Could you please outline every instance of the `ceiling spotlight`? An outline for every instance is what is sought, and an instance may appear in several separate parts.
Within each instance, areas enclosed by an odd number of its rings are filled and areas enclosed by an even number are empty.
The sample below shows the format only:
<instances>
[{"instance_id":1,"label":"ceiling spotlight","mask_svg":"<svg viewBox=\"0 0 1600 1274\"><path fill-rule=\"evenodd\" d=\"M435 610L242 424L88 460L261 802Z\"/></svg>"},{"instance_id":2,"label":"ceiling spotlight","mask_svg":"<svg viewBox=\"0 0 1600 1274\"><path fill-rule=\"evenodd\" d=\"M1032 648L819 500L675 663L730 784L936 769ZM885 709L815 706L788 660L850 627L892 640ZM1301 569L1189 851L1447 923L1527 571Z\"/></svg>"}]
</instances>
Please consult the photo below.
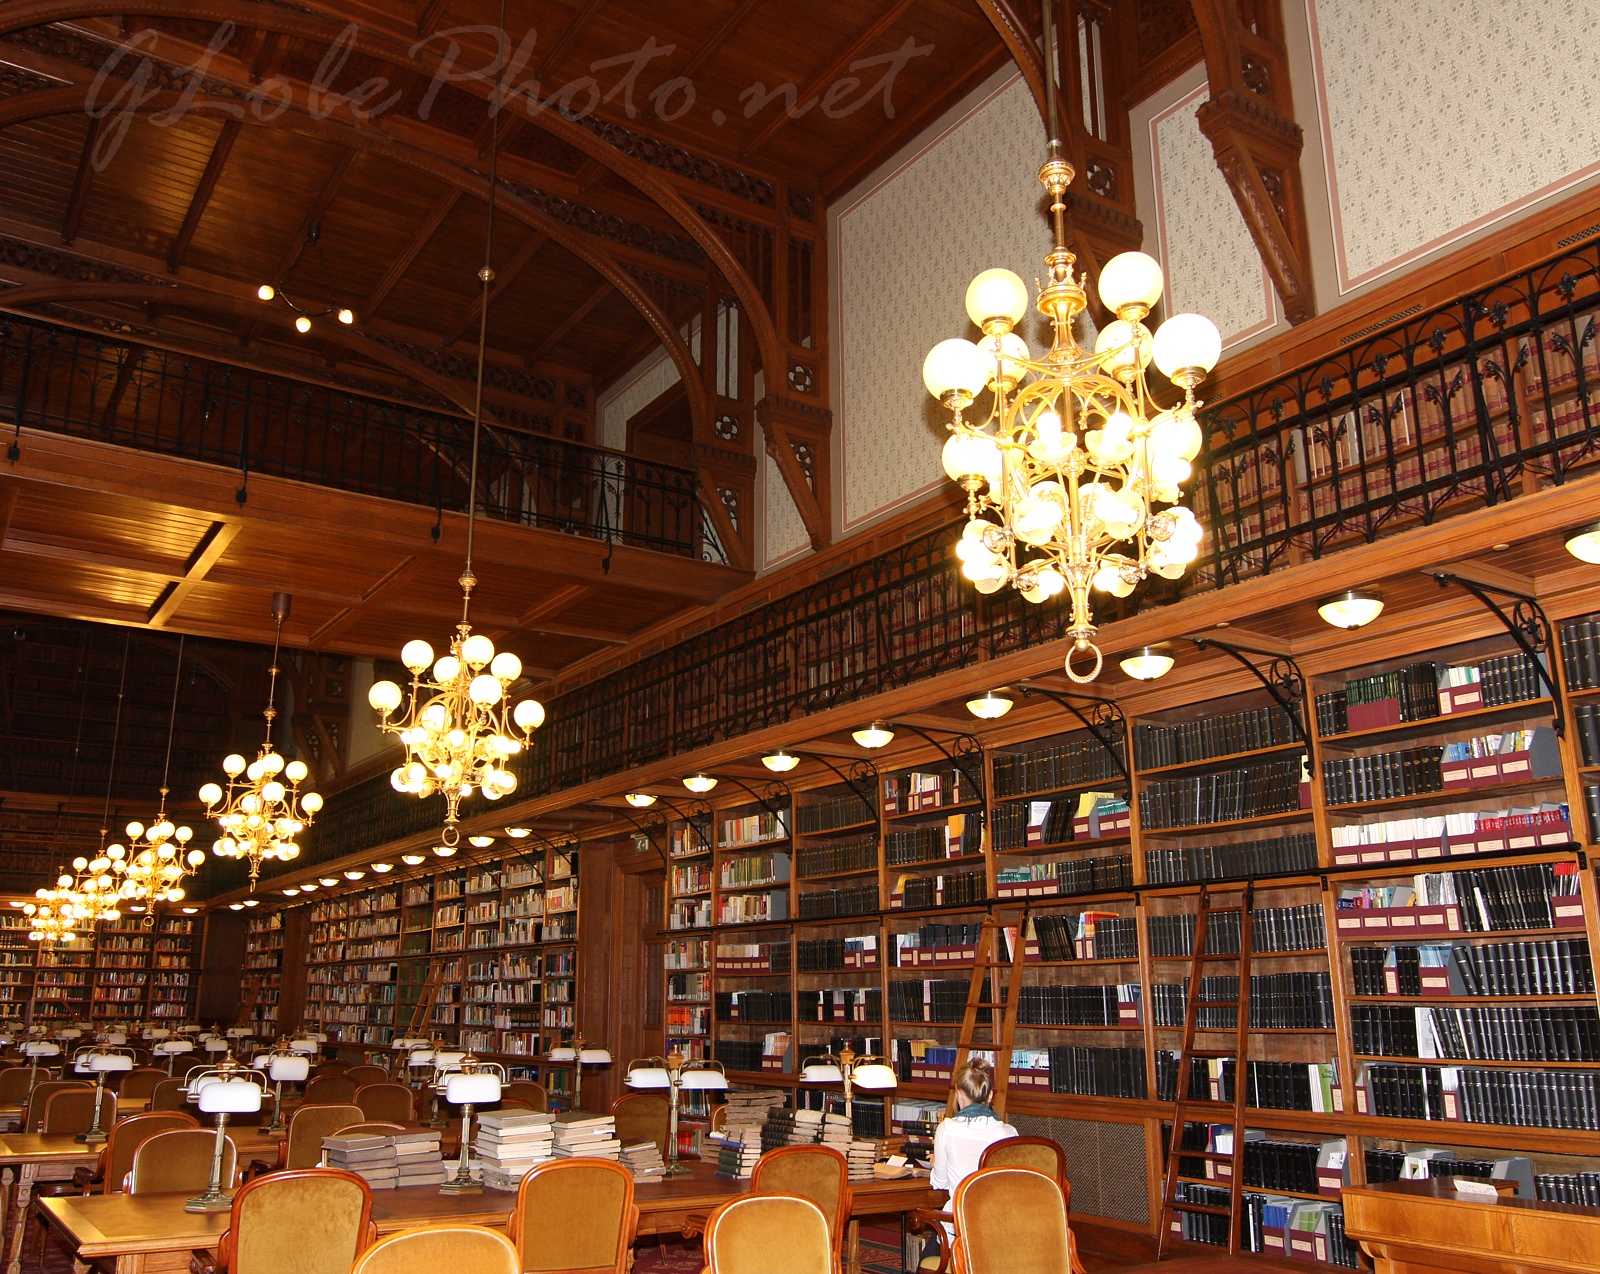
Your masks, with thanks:
<instances>
[{"instance_id":1,"label":"ceiling spotlight","mask_svg":"<svg viewBox=\"0 0 1600 1274\"><path fill-rule=\"evenodd\" d=\"M258 906L259 904L259 899L250 898L243 901L243 905L248 908Z\"/></svg>"},{"instance_id":2,"label":"ceiling spotlight","mask_svg":"<svg viewBox=\"0 0 1600 1274\"><path fill-rule=\"evenodd\" d=\"M1318 604L1318 612L1322 619L1334 627L1350 630L1362 627L1376 619L1383 610L1384 604L1380 595L1376 592L1359 590L1346 590Z\"/></svg>"},{"instance_id":3,"label":"ceiling spotlight","mask_svg":"<svg viewBox=\"0 0 1600 1274\"><path fill-rule=\"evenodd\" d=\"M229 904L229 909L236 911L242 910L244 904L240 903Z\"/></svg>"},{"instance_id":4,"label":"ceiling spotlight","mask_svg":"<svg viewBox=\"0 0 1600 1274\"><path fill-rule=\"evenodd\" d=\"M337 878L331 877L321 877L318 882L325 887L331 887L336 886L339 882Z\"/></svg>"},{"instance_id":5,"label":"ceiling spotlight","mask_svg":"<svg viewBox=\"0 0 1600 1274\"><path fill-rule=\"evenodd\" d=\"M966 706L969 712L977 718L987 720L997 719L1007 714L1014 705L1014 700L1005 690L990 690L980 697L968 700Z\"/></svg>"},{"instance_id":6,"label":"ceiling spotlight","mask_svg":"<svg viewBox=\"0 0 1600 1274\"><path fill-rule=\"evenodd\" d=\"M799 763L799 758L780 748L774 752L762 757L762 764L771 771L779 773L786 773L793 770Z\"/></svg>"},{"instance_id":7,"label":"ceiling spotlight","mask_svg":"<svg viewBox=\"0 0 1600 1274\"><path fill-rule=\"evenodd\" d=\"M337 318L340 323L346 325L352 325L355 321L355 315L353 311L347 308L341 308L337 314Z\"/></svg>"},{"instance_id":8,"label":"ceiling spotlight","mask_svg":"<svg viewBox=\"0 0 1600 1274\"><path fill-rule=\"evenodd\" d=\"M359 869L348 869L343 872L344 877L348 880L353 881L357 881L365 877L366 871Z\"/></svg>"},{"instance_id":9,"label":"ceiling spotlight","mask_svg":"<svg viewBox=\"0 0 1600 1274\"><path fill-rule=\"evenodd\" d=\"M507 827L505 830L507 836L516 840L524 839L532 834L532 829L524 827Z\"/></svg>"},{"instance_id":10,"label":"ceiling spotlight","mask_svg":"<svg viewBox=\"0 0 1600 1274\"><path fill-rule=\"evenodd\" d=\"M1600 564L1600 522L1596 522L1568 533L1564 547L1573 556L1579 560L1589 564Z\"/></svg>"},{"instance_id":11,"label":"ceiling spotlight","mask_svg":"<svg viewBox=\"0 0 1600 1274\"><path fill-rule=\"evenodd\" d=\"M299 887L302 893L314 892L320 886L315 882L308 881L303 883Z\"/></svg>"},{"instance_id":12,"label":"ceiling spotlight","mask_svg":"<svg viewBox=\"0 0 1600 1274\"><path fill-rule=\"evenodd\" d=\"M457 852L457 846L441 844L435 846L432 852L437 856L441 858L448 858L454 856Z\"/></svg>"},{"instance_id":13,"label":"ceiling spotlight","mask_svg":"<svg viewBox=\"0 0 1600 1274\"><path fill-rule=\"evenodd\" d=\"M692 793L697 794L703 794L709 792L717 786L718 778L699 772L682 780L684 787Z\"/></svg>"},{"instance_id":14,"label":"ceiling spotlight","mask_svg":"<svg viewBox=\"0 0 1600 1274\"><path fill-rule=\"evenodd\" d=\"M647 808L654 805L658 799L655 795L647 793L627 793L624 798L629 805L635 808Z\"/></svg>"},{"instance_id":15,"label":"ceiling spotlight","mask_svg":"<svg viewBox=\"0 0 1600 1274\"><path fill-rule=\"evenodd\" d=\"M306 316L302 315L296 318L294 325L297 331L303 334L308 333L312 327L311 319Z\"/></svg>"},{"instance_id":16,"label":"ceiling spotlight","mask_svg":"<svg viewBox=\"0 0 1600 1274\"><path fill-rule=\"evenodd\" d=\"M1144 646L1121 658L1119 662L1122 670L1129 676L1137 680L1150 681L1161 678L1174 666L1175 660L1169 651L1159 646Z\"/></svg>"},{"instance_id":17,"label":"ceiling spotlight","mask_svg":"<svg viewBox=\"0 0 1600 1274\"><path fill-rule=\"evenodd\" d=\"M887 746L895 736L893 729L884 721L874 721L869 726L853 731L852 736L859 745L868 749L877 749Z\"/></svg>"},{"instance_id":18,"label":"ceiling spotlight","mask_svg":"<svg viewBox=\"0 0 1600 1274\"><path fill-rule=\"evenodd\" d=\"M297 887L287 887L282 890L282 893L286 896L291 897L295 897L299 895L300 891Z\"/></svg>"},{"instance_id":19,"label":"ceiling spotlight","mask_svg":"<svg viewBox=\"0 0 1600 1274\"><path fill-rule=\"evenodd\" d=\"M494 844L495 838L491 835L481 835L471 835L468 839L470 844L475 847L483 848Z\"/></svg>"},{"instance_id":20,"label":"ceiling spotlight","mask_svg":"<svg viewBox=\"0 0 1600 1274\"><path fill-rule=\"evenodd\" d=\"M194 907L185 907L181 909L182 914L189 915L196 914L199 909Z\"/></svg>"},{"instance_id":21,"label":"ceiling spotlight","mask_svg":"<svg viewBox=\"0 0 1600 1274\"><path fill-rule=\"evenodd\" d=\"M402 856L402 862L409 866L416 866L422 864L425 860L425 856L418 854L406 854Z\"/></svg>"},{"instance_id":22,"label":"ceiling spotlight","mask_svg":"<svg viewBox=\"0 0 1600 1274\"><path fill-rule=\"evenodd\" d=\"M371 864L371 870L377 874L385 874L393 870L394 864L386 862L377 862Z\"/></svg>"}]
</instances>

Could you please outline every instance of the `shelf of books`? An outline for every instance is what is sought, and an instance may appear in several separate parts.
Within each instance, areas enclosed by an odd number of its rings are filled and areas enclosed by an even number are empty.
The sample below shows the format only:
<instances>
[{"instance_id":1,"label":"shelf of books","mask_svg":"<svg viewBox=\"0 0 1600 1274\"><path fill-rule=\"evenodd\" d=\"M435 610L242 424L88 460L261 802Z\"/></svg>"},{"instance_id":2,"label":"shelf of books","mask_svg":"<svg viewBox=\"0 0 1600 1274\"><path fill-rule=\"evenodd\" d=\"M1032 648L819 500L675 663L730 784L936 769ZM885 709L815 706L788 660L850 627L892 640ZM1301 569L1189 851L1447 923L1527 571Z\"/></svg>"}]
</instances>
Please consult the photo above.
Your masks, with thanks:
<instances>
[{"instance_id":1,"label":"shelf of books","mask_svg":"<svg viewBox=\"0 0 1600 1274\"><path fill-rule=\"evenodd\" d=\"M256 1038L270 1040L279 1034L279 1015L282 987L285 911L275 910L263 915L252 915L247 923L241 994L241 1024L252 1027Z\"/></svg>"},{"instance_id":2,"label":"shelf of books","mask_svg":"<svg viewBox=\"0 0 1600 1274\"><path fill-rule=\"evenodd\" d=\"M437 1035L508 1066L514 1073L543 1079L555 1094L571 1090L567 1068L547 1068L542 1058L549 1048L572 1042L577 998L578 850L576 842L549 843L525 850L514 839L502 857L455 865L446 860L401 876L380 876L372 886L309 904L304 1021L329 1035L329 1042L380 1057L396 1034ZM430 1002L421 1022L415 1022L425 997Z\"/></svg>"},{"instance_id":3,"label":"shelf of books","mask_svg":"<svg viewBox=\"0 0 1600 1274\"><path fill-rule=\"evenodd\" d=\"M1600 1200L1600 1010L1589 951L1596 938L1596 878L1587 854L1600 826L1600 617L1562 623L1560 649L1545 659L1557 696L1508 637L1475 641L1309 677L1293 713L1264 688L1086 727L1063 711L1051 726L995 728L981 754L869 777L870 789L796 770L792 803L774 811L732 794L697 821L672 823L666 908L668 1034L682 1051L721 1059L737 1085L794 1089L804 1057L846 1040L889 1056L899 1075L891 1128L920 1133L946 1093L983 914L996 909L1023 964L1009 1110L1034 1132L1061 1118L1141 1127L1149 1220L1157 1215L1201 886L1213 906L1201 991L1199 1048L1233 1049L1244 884L1253 883L1249 1057L1196 1064L1193 1096L1232 1100L1235 1083L1247 1083L1246 1244L1256 1251L1354 1266L1337 1201L1343 1185L1434 1173L1511 1176L1544 1199ZM1195 1157L1179 1168L1189 1198L1212 1202L1227 1164ZM1190 1124L1184 1149L1222 1150L1230 1128ZM1212 1216L1190 1214L1178 1232L1200 1243L1227 1242Z\"/></svg>"}]
</instances>

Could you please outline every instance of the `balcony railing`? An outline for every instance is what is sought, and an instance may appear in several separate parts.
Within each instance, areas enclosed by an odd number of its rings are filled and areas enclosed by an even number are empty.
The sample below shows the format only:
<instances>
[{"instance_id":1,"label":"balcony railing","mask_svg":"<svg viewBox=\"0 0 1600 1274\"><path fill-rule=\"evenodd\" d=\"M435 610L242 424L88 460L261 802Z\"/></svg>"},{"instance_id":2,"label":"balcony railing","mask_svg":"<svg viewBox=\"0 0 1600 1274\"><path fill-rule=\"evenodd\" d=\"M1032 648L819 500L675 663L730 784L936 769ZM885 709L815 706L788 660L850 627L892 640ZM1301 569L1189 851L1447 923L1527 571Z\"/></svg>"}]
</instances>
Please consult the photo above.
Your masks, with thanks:
<instances>
[{"instance_id":1,"label":"balcony railing","mask_svg":"<svg viewBox=\"0 0 1600 1274\"><path fill-rule=\"evenodd\" d=\"M21 430L38 429L219 465L239 471L243 490L249 474L264 474L451 512L466 510L471 447L471 422L454 416L91 335L29 319L0 316L0 403L14 405ZM694 473L496 423L482 431L479 469L479 509L487 517L567 534L709 560L723 560L721 550L707 535Z\"/></svg>"}]
</instances>

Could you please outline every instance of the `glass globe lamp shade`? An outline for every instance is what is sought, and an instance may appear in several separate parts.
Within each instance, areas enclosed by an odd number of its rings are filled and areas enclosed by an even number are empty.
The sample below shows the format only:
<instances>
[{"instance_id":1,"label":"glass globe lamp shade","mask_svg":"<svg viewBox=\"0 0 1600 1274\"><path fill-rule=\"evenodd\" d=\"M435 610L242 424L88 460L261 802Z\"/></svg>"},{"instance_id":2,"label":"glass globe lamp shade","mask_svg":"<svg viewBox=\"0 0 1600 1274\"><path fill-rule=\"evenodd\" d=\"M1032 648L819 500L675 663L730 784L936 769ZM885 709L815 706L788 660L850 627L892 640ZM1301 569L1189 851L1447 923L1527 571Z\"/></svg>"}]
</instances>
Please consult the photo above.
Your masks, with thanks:
<instances>
[{"instance_id":1,"label":"glass globe lamp shade","mask_svg":"<svg viewBox=\"0 0 1600 1274\"><path fill-rule=\"evenodd\" d=\"M1120 661L1120 666L1126 674L1134 679L1148 681L1158 679L1166 674L1174 665L1175 659L1169 652L1156 647L1146 646L1123 657Z\"/></svg>"},{"instance_id":2,"label":"glass globe lamp shade","mask_svg":"<svg viewBox=\"0 0 1600 1274\"><path fill-rule=\"evenodd\" d=\"M987 384L992 371L992 364L974 343L961 338L953 338L937 344L924 359L923 372L925 386L935 399L942 401L952 397L958 401L970 402Z\"/></svg>"},{"instance_id":3,"label":"glass globe lamp shade","mask_svg":"<svg viewBox=\"0 0 1600 1274\"><path fill-rule=\"evenodd\" d=\"M516 725L526 732L539 728L545 720L545 709L538 700L528 699L517 703L513 710L513 719Z\"/></svg>"},{"instance_id":4,"label":"glass globe lamp shade","mask_svg":"<svg viewBox=\"0 0 1600 1274\"><path fill-rule=\"evenodd\" d=\"M1171 316L1157 329L1152 344L1153 360L1161 372L1176 383L1181 383L1183 373L1197 373L1196 380L1210 372L1220 357L1221 337L1217 327L1207 318L1194 312Z\"/></svg>"},{"instance_id":5,"label":"glass globe lamp shade","mask_svg":"<svg viewBox=\"0 0 1600 1274\"><path fill-rule=\"evenodd\" d=\"M521 675L522 665L519 657L512 652L506 651L495 655L491 661L489 667L490 674L504 682L510 682L515 680Z\"/></svg>"},{"instance_id":6,"label":"glass globe lamp shade","mask_svg":"<svg viewBox=\"0 0 1600 1274\"><path fill-rule=\"evenodd\" d=\"M1002 474L1002 455L999 447L992 437L979 433L955 432L945 442L941 455L941 462L948 476L957 483L965 485L967 480L980 478L993 486L999 486Z\"/></svg>"},{"instance_id":7,"label":"glass globe lamp shade","mask_svg":"<svg viewBox=\"0 0 1600 1274\"><path fill-rule=\"evenodd\" d=\"M495 654L493 643L486 635L474 634L466 638L461 647L461 658L472 668L481 668L491 661Z\"/></svg>"},{"instance_id":8,"label":"glass globe lamp shade","mask_svg":"<svg viewBox=\"0 0 1600 1274\"><path fill-rule=\"evenodd\" d=\"M394 682L384 680L373 683L368 694L369 704L380 713L388 714L398 707L402 700L401 688Z\"/></svg>"},{"instance_id":9,"label":"glass globe lamp shade","mask_svg":"<svg viewBox=\"0 0 1600 1274\"><path fill-rule=\"evenodd\" d=\"M1120 315L1124 308L1137 305L1147 312L1160 300L1164 282L1161 266L1156 260L1143 252L1133 251L1118 254L1105 263L1098 278L1098 293L1107 309Z\"/></svg>"},{"instance_id":10,"label":"glass globe lamp shade","mask_svg":"<svg viewBox=\"0 0 1600 1274\"><path fill-rule=\"evenodd\" d=\"M887 746L895 736L893 729L881 721L875 721L868 726L851 732L853 739L861 746L868 749L877 749Z\"/></svg>"},{"instance_id":11,"label":"glass globe lamp shade","mask_svg":"<svg viewBox=\"0 0 1600 1274\"><path fill-rule=\"evenodd\" d=\"M1576 559L1589 564L1600 564L1600 522L1596 522L1568 533L1565 542L1565 549Z\"/></svg>"},{"instance_id":12,"label":"glass globe lamp shade","mask_svg":"<svg viewBox=\"0 0 1600 1274\"><path fill-rule=\"evenodd\" d=\"M1118 319L1101 330L1096 340L1095 354L1104 358L1103 366L1106 374L1119 378L1132 375L1148 366L1152 355L1150 334L1141 322Z\"/></svg>"},{"instance_id":13,"label":"glass globe lamp shade","mask_svg":"<svg viewBox=\"0 0 1600 1274\"><path fill-rule=\"evenodd\" d=\"M977 327L986 330L996 319L1004 322L1004 330L1008 330L1021 320L1028 308L1029 295L1025 282L1012 271L1001 268L991 268L983 271L973 278L966 291L965 305L968 316Z\"/></svg>"},{"instance_id":14,"label":"glass globe lamp shade","mask_svg":"<svg viewBox=\"0 0 1600 1274\"><path fill-rule=\"evenodd\" d=\"M1384 606L1381 596L1375 592L1360 590L1347 590L1318 604L1318 613L1324 621L1335 627L1349 630L1362 627L1370 623L1380 615Z\"/></svg>"},{"instance_id":15,"label":"glass globe lamp shade","mask_svg":"<svg viewBox=\"0 0 1600 1274\"><path fill-rule=\"evenodd\" d=\"M427 642L420 640L411 640L404 645L401 652L401 662L414 674L419 674L433 662L434 654L432 648Z\"/></svg>"},{"instance_id":16,"label":"glass globe lamp shade","mask_svg":"<svg viewBox=\"0 0 1600 1274\"><path fill-rule=\"evenodd\" d=\"M1029 351L1025 341L1013 333L1007 333L986 337L977 344L988 363L988 383L992 386L999 383L1008 389L1021 380L1026 373Z\"/></svg>"},{"instance_id":17,"label":"glass globe lamp shade","mask_svg":"<svg viewBox=\"0 0 1600 1274\"><path fill-rule=\"evenodd\" d=\"M993 720L1005 716L1014 705L1014 700L1003 691L991 690L978 697L967 701L966 707L973 716L985 720Z\"/></svg>"}]
</instances>

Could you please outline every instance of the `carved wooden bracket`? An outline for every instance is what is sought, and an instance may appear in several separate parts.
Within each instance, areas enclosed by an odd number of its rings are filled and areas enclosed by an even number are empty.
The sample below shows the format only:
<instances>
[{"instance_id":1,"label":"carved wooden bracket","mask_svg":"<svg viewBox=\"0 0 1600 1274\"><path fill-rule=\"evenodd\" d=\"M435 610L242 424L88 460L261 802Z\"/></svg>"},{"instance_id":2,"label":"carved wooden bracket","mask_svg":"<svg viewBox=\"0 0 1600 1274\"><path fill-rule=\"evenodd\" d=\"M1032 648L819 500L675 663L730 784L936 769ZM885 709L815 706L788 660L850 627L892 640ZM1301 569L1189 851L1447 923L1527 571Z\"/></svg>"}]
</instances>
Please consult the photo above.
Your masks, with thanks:
<instances>
[{"instance_id":1,"label":"carved wooden bracket","mask_svg":"<svg viewBox=\"0 0 1600 1274\"><path fill-rule=\"evenodd\" d=\"M768 395L757 406L757 418L763 429L767 453L775 462L800 513L813 549L823 549L831 540L831 489L830 440L832 414L828 409L788 398Z\"/></svg>"}]
</instances>

